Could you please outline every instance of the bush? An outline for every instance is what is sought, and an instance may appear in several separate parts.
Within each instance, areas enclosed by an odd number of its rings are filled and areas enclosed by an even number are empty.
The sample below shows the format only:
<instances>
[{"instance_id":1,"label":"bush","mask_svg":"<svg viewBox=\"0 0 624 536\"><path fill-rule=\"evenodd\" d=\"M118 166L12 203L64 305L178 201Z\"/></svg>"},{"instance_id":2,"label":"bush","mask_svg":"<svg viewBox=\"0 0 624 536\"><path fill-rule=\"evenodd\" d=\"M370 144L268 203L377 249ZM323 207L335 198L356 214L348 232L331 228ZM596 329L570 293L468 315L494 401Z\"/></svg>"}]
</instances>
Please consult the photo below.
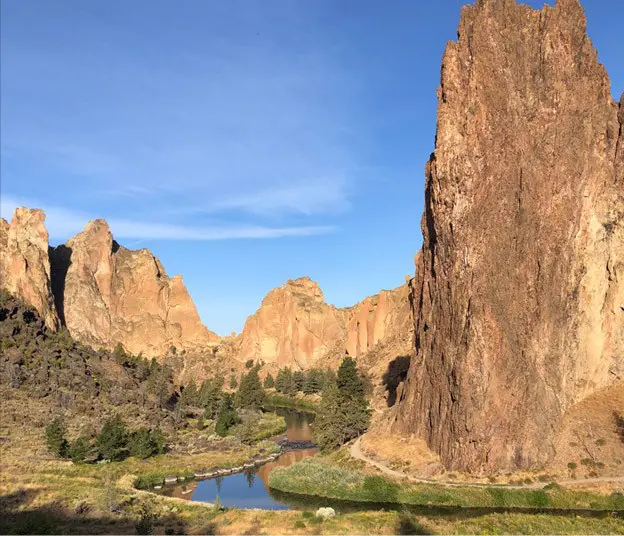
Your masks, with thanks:
<instances>
[{"instance_id":1,"label":"bush","mask_svg":"<svg viewBox=\"0 0 624 536\"><path fill-rule=\"evenodd\" d=\"M128 447L131 455L143 459L162 453L164 450L164 437L159 428L153 431L143 427L133 432L128 439Z\"/></svg>"},{"instance_id":2,"label":"bush","mask_svg":"<svg viewBox=\"0 0 624 536\"><path fill-rule=\"evenodd\" d=\"M66 427L61 418L55 417L51 423L45 428L46 444L50 452L54 455L65 459L68 456L69 444L66 438Z\"/></svg>"},{"instance_id":3,"label":"bush","mask_svg":"<svg viewBox=\"0 0 624 536\"><path fill-rule=\"evenodd\" d=\"M397 502L399 488L397 484L386 479L380 476L368 476L364 479L363 488L367 495L369 500L379 502Z\"/></svg>"}]
</instances>

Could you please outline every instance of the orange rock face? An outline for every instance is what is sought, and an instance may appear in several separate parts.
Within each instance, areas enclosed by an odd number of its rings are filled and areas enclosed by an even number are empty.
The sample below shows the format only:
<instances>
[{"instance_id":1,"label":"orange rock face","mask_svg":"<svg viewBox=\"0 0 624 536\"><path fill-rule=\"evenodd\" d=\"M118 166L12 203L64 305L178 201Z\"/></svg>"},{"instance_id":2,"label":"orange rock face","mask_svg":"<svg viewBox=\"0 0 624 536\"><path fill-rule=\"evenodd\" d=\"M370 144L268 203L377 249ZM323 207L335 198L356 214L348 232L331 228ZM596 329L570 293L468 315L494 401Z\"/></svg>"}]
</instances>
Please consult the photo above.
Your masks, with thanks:
<instances>
[{"instance_id":1,"label":"orange rock face","mask_svg":"<svg viewBox=\"0 0 624 536\"><path fill-rule=\"evenodd\" d=\"M448 468L478 471L531 467L552 460L555 438L565 409L600 388L624 379L624 146L622 105L612 100L608 78L588 37L583 10L577 0L559 0L555 6L534 10L513 0L482 0L463 8L457 42L449 43L443 59L435 151L427 167L422 255L416 272L414 304L416 355L409 374L394 431L422 435Z\"/></svg>"},{"instance_id":2,"label":"orange rock face","mask_svg":"<svg viewBox=\"0 0 624 536\"><path fill-rule=\"evenodd\" d=\"M240 338L240 349L238 353L240 359L259 359L282 366L292 366L303 369L315 366L325 367L336 364L346 351L354 358L364 354L382 340L403 329L408 336L412 330L409 324L410 312L407 285L367 298L353 307L340 309L326 303L318 284L306 277L290 281L268 293L257 312L248 318Z\"/></svg>"},{"instance_id":3,"label":"orange rock face","mask_svg":"<svg viewBox=\"0 0 624 536\"><path fill-rule=\"evenodd\" d=\"M50 265L48 255L48 234L45 224L45 214L40 210L21 207L16 209L10 225L5 219L0 219L0 286L36 308L50 329L54 330L59 327L59 319L56 312L50 286Z\"/></svg>"},{"instance_id":4,"label":"orange rock face","mask_svg":"<svg viewBox=\"0 0 624 536\"><path fill-rule=\"evenodd\" d=\"M136 354L140 352L147 356L163 356L172 345L179 349L196 349L216 341L218 337L203 325L180 276L169 278L159 260L146 249L131 251L115 243L107 223L103 220L96 220L88 223L83 231L52 252L54 271L54 286L57 291L57 306L70 333L78 340L94 346L113 347L120 342L126 350Z\"/></svg>"}]
</instances>

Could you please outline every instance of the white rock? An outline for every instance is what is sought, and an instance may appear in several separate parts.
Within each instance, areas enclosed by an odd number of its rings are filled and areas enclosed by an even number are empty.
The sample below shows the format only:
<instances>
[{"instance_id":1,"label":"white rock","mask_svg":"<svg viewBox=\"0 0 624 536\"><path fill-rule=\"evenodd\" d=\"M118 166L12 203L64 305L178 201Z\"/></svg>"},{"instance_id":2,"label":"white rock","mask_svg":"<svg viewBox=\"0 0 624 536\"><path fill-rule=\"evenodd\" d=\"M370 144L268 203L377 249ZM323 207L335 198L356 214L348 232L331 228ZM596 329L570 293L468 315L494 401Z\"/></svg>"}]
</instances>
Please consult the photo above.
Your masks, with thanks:
<instances>
[{"instance_id":1,"label":"white rock","mask_svg":"<svg viewBox=\"0 0 624 536\"><path fill-rule=\"evenodd\" d=\"M322 507L317 510L316 515L317 518L329 519L335 516L335 511L333 508L329 507Z\"/></svg>"}]
</instances>

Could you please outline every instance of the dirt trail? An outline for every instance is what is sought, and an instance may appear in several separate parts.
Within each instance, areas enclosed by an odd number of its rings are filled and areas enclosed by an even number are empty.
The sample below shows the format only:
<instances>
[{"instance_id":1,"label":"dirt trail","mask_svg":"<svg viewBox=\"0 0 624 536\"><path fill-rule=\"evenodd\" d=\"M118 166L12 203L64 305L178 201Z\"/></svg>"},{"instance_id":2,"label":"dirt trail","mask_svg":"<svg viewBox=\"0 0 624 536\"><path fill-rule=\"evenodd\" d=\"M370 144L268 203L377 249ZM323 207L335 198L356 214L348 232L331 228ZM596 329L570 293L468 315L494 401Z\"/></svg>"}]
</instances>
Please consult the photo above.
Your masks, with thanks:
<instances>
[{"instance_id":1,"label":"dirt trail","mask_svg":"<svg viewBox=\"0 0 624 536\"><path fill-rule=\"evenodd\" d=\"M378 469L384 474L393 477L406 479L413 482L452 487L495 487L495 485L485 483L469 482L453 482L419 478L408 475L403 472L392 469L382 463L368 457L362 452L360 444L361 436L351 445L349 450L352 457ZM619 477L601 477L573 480L565 480L557 481L558 485L568 486L606 483L620 483L624 484L624 476ZM510 489L541 489L547 484L543 482L532 482L534 483L519 485L509 485L505 484L504 487Z\"/></svg>"}]
</instances>

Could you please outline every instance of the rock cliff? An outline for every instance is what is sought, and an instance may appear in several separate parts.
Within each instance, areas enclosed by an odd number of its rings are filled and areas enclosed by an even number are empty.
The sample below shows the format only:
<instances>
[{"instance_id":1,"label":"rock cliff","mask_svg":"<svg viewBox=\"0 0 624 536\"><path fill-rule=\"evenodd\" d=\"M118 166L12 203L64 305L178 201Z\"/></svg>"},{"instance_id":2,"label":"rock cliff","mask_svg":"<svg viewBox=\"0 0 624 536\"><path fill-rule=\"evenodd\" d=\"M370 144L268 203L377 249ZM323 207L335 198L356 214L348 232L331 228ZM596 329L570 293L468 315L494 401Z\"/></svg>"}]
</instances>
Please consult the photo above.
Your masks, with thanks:
<instances>
[{"instance_id":1,"label":"rock cliff","mask_svg":"<svg viewBox=\"0 0 624 536\"><path fill-rule=\"evenodd\" d=\"M46 325L49 329L56 330L59 326L59 319L55 309L50 286L50 265L48 255L48 234L45 224L45 214L41 210L22 208L17 209L10 224L4 219L0 217L0 288L4 288L12 294L32 305L38 310Z\"/></svg>"},{"instance_id":2,"label":"rock cliff","mask_svg":"<svg viewBox=\"0 0 624 536\"><path fill-rule=\"evenodd\" d=\"M114 241L107 223L103 220L90 221L83 231L61 246L49 248L44 212L18 207L10 225L4 219L0 220L0 287L35 307L52 331L65 324L73 338L90 346L112 348L120 342L128 352L150 356L163 356L172 346L180 350L203 350L217 341L218 337L203 325L180 276L169 278L159 260L146 249L132 251L120 246Z\"/></svg>"},{"instance_id":3,"label":"rock cliff","mask_svg":"<svg viewBox=\"0 0 624 536\"><path fill-rule=\"evenodd\" d=\"M108 225L104 220L95 220L88 223L82 232L69 240L66 244L52 250L53 278L57 307L66 326L74 338L86 344L111 348L120 343L131 353L152 356L164 355L172 345L178 349L197 349L219 339L203 325L180 276L169 278L159 260L146 249L133 251L120 246L114 241Z\"/></svg>"},{"instance_id":4,"label":"rock cliff","mask_svg":"<svg viewBox=\"0 0 624 536\"><path fill-rule=\"evenodd\" d=\"M303 369L318 366L337 365L347 351L353 357L361 356L376 346L379 342L400 336L401 340L410 339L413 331L410 319L409 291L407 285L369 297L352 307L341 309L327 304L317 283L307 277L286 281L286 283L268 293L257 312L249 317L240 336L238 354L240 359L258 359L281 366L292 366Z\"/></svg>"},{"instance_id":5,"label":"rock cliff","mask_svg":"<svg viewBox=\"0 0 624 536\"><path fill-rule=\"evenodd\" d=\"M600 388L624 379L624 162L623 109L611 97L609 80L588 37L583 9L577 0L558 0L555 6L534 10L513 0L481 0L463 9L457 41L449 43L443 58L435 150L426 168L425 212L421 221L424 240L414 283L415 359L411 366L393 430L423 436L448 468L479 472L543 464L552 458L555 438L565 409Z\"/></svg>"}]
</instances>

